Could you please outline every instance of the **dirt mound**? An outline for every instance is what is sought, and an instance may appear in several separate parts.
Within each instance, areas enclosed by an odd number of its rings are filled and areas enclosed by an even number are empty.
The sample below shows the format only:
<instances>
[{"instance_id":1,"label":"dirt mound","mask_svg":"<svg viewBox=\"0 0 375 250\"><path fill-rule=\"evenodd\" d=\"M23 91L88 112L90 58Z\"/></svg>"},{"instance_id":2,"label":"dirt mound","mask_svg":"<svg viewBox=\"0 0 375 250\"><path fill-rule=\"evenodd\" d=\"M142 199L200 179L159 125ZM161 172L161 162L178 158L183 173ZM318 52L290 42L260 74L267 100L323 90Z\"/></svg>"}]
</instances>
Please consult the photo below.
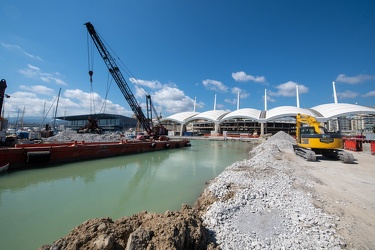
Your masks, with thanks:
<instances>
[{"instance_id":1,"label":"dirt mound","mask_svg":"<svg viewBox=\"0 0 375 250\"><path fill-rule=\"evenodd\" d=\"M181 210L172 212L168 211L163 214L150 213L145 211L128 217L124 217L114 221L110 218L90 219L75 228L66 236L56 241L50 245L46 245L40 248L41 250L58 249L99 249L103 250L110 249L218 249L216 245L210 239L209 231L203 226L202 221L195 211L187 205L183 205Z\"/></svg>"}]
</instances>

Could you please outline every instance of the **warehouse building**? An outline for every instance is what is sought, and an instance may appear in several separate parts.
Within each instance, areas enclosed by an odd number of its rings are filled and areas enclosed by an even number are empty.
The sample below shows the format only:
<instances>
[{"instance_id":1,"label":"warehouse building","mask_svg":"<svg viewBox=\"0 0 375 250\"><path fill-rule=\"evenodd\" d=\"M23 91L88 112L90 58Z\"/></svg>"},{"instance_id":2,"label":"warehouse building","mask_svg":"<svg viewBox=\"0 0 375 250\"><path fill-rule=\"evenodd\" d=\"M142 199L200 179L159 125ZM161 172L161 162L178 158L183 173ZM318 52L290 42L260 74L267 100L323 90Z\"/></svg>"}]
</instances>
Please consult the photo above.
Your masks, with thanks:
<instances>
[{"instance_id":1,"label":"warehouse building","mask_svg":"<svg viewBox=\"0 0 375 250\"><path fill-rule=\"evenodd\" d=\"M99 114L90 114L70 116L56 117L56 119L67 121L66 128L68 129L77 130L85 125L88 121L88 117L90 116L98 121L98 125L105 131L112 132L121 131L125 131L137 127L137 119L119 115L103 113Z\"/></svg>"}]
</instances>

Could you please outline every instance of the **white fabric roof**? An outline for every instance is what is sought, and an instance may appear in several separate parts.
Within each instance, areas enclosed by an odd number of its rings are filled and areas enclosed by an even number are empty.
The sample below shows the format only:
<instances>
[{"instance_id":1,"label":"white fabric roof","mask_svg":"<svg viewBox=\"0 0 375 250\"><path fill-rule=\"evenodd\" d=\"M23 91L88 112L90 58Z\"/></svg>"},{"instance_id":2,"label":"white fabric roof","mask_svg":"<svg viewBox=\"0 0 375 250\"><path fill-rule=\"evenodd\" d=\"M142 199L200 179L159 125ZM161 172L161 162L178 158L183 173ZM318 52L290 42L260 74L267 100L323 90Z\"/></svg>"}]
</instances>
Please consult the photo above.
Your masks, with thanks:
<instances>
[{"instance_id":1,"label":"white fabric roof","mask_svg":"<svg viewBox=\"0 0 375 250\"><path fill-rule=\"evenodd\" d=\"M259 119L261 112L260 110L249 108L242 108L244 109L239 109L229 113L224 116L221 120L221 121L233 119L238 118L248 119L257 120Z\"/></svg>"},{"instance_id":2,"label":"white fabric roof","mask_svg":"<svg viewBox=\"0 0 375 250\"><path fill-rule=\"evenodd\" d=\"M284 117L295 116L300 113L316 117L318 121L324 121L341 116L352 114L375 114L375 107L368 107L359 105L342 103L332 103L328 104L322 104L309 109L300 108L292 106L281 106L265 111L249 108L238 109L232 112L221 110L212 110L200 113L196 112L186 112L178 113L161 120L164 121L169 120L180 123L186 123L195 120L206 120L214 122L222 122L226 120L240 118L254 120L260 122L265 122L278 119Z\"/></svg>"},{"instance_id":3,"label":"white fabric roof","mask_svg":"<svg viewBox=\"0 0 375 250\"><path fill-rule=\"evenodd\" d=\"M199 114L199 112L180 112L182 113L177 113L168 117L160 119L162 120L160 121L170 120L179 123L183 123L188 119Z\"/></svg>"},{"instance_id":4,"label":"white fabric roof","mask_svg":"<svg viewBox=\"0 0 375 250\"><path fill-rule=\"evenodd\" d=\"M210 110L212 111L207 111L199 114L195 116L188 119L187 120L187 121L200 120L208 120L213 122L220 121L222 117L229 113L228 111L220 110Z\"/></svg>"},{"instance_id":5,"label":"white fabric roof","mask_svg":"<svg viewBox=\"0 0 375 250\"><path fill-rule=\"evenodd\" d=\"M329 104L325 104L313 107L312 109L320 113L323 117L328 119L333 118L340 116L352 114L374 114L375 112L375 108L374 108L352 104L342 103L333 103Z\"/></svg>"},{"instance_id":6,"label":"white fabric roof","mask_svg":"<svg viewBox=\"0 0 375 250\"><path fill-rule=\"evenodd\" d=\"M289 116L295 116L299 113L305 114L307 115L314 116L314 115L310 110L296 107L292 106L280 106L266 111L266 115L265 119L266 121L270 120L274 120L278 118Z\"/></svg>"}]
</instances>

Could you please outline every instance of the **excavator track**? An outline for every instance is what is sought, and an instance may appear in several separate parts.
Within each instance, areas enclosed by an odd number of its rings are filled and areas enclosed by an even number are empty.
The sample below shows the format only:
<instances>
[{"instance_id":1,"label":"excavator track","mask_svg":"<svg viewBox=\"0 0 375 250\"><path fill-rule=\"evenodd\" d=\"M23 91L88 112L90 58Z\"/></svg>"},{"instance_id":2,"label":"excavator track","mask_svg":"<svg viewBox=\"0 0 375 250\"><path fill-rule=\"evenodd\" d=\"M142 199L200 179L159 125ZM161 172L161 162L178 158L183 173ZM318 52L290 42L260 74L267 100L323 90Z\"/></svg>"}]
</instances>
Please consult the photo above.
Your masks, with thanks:
<instances>
[{"instance_id":1,"label":"excavator track","mask_svg":"<svg viewBox=\"0 0 375 250\"><path fill-rule=\"evenodd\" d=\"M343 151L339 151L338 154L338 156L339 160L343 162L344 163L350 164L354 163L354 158L353 154Z\"/></svg>"},{"instance_id":2,"label":"excavator track","mask_svg":"<svg viewBox=\"0 0 375 250\"><path fill-rule=\"evenodd\" d=\"M323 154L326 157L333 159L339 160L344 163L348 164L352 164L355 160L353 154L340 150L338 151L328 151ZM294 145L294 150L295 154L303 158L307 161L316 161L316 153L312 150L301 147Z\"/></svg>"},{"instance_id":3,"label":"excavator track","mask_svg":"<svg viewBox=\"0 0 375 250\"><path fill-rule=\"evenodd\" d=\"M338 160L342 162L347 164L351 164L354 163L354 156L350 153L346 152L342 150L324 150L322 153L322 155L328 158L335 159L333 160Z\"/></svg>"},{"instance_id":4,"label":"excavator track","mask_svg":"<svg viewBox=\"0 0 375 250\"><path fill-rule=\"evenodd\" d=\"M308 161L316 161L316 155L314 151L294 145L294 150L295 154L307 160Z\"/></svg>"}]
</instances>

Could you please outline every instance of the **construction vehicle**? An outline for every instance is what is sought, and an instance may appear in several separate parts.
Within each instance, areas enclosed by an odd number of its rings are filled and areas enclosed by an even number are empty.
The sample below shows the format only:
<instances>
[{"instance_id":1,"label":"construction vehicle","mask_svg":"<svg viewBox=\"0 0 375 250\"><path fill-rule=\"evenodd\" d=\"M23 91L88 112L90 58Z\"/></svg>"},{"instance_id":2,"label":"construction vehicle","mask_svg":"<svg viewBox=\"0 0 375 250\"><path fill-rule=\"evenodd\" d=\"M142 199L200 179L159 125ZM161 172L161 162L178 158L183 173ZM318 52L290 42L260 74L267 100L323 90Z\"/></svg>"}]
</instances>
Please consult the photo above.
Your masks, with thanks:
<instances>
[{"instance_id":1,"label":"construction vehicle","mask_svg":"<svg viewBox=\"0 0 375 250\"><path fill-rule=\"evenodd\" d=\"M140 123L149 136L156 138L162 137L164 139L167 137L163 136L166 132L160 125L153 128L152 123L152 114L151 110L152 104L150 95L146 96L147 111L148 117L146 117L138 103L116 63L116 61L109 52L91 23L87 22L85 25L94 43L106 65L110 73L117 84L129 105L132 110ZM89 70L90 77L92 77L93 72ZM161 134L160 131L164 131Z\"/></svg>"},{"instance_id":2,"label":"construction vehicle","mask_svg":"<svg viewBox=\"0 0 375 250\"><path fill-rule=\"evenodd\" d=\"M80 127L77 131L77 133L91 133L102 134L103 132L102 128L100 127L99 127L97 119L90 116L89 115L87 123L82 127Z\"/></svg>"},{"instance_id":3,"label":"construction vehicle","mask_svg":"<svg viewBox=\"0 0 375 250\"><path fill-rule=\"evenodd\" d=\"M343 139L341 133L336 133L328 132L326 128L320 125L322 124L313 117L308 115L301 114L297 114L296 119L296 137L297 145L295 145L294 150L296 154L304 158L308 161L316 161L316 155L319 154L326 157L334 159L340 160L344 163L354 163L354 156L350 153L346 152L342 150L343 146Z\"/></svg>"}]
</instances>

